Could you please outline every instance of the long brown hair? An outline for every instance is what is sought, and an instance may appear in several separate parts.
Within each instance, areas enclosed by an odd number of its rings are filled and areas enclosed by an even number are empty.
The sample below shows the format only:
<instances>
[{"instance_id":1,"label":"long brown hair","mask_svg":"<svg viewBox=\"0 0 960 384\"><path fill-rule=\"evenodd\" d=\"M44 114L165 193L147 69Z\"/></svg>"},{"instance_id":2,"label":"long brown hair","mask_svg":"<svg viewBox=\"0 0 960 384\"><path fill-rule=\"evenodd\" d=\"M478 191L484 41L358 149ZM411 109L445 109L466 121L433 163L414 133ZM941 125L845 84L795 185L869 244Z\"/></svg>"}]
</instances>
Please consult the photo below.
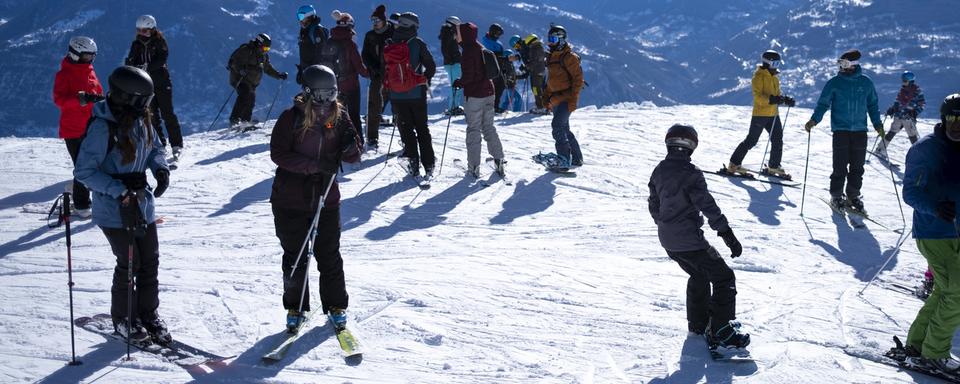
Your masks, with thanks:
<instances>
[{"instance_id":1,"label":"long brown hair","mask_svg":"<svg viewBox=\"0 0 960 384\"><path fill-rule=\"evenodd\" d=\"M135 114L124 109L118 117L117 148L120 150L122 158L122 164L128 164L136 160L136 144L133 137L132 130L138 118ZM141 118L144 128L147 132L147 144L148 148L152 148L154 131L152 127L152 113L149 107L144 110L144 114Z\"/></svg>"},{"instance_id":2,"label":"long brown hair","mask_svg":"<svg viewBox=\"0 0 960 384\"><path fill-rule=\"evenodd\" d=\"M311 97L305 97L301 96L304 103L304 114L303 119L299 128L300 135L300 139L302 142L307 133L313 130L313 128L316 124L319 117L314 110L315 103ZM335 100L332 113L328 114L326 120L322 122L323 127L332 128L333 126L340 117L344 108L342 104L338 101Z\"/></svg>"}]
</instances>

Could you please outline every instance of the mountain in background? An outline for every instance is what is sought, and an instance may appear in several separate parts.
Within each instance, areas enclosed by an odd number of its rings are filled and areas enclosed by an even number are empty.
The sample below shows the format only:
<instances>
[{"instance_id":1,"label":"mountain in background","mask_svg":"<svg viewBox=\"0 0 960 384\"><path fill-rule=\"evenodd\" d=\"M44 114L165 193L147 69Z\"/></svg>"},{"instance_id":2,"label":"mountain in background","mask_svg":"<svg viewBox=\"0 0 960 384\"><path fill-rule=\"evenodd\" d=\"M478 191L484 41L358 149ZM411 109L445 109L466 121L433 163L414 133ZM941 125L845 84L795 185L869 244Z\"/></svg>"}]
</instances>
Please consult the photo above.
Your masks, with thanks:
<instances>
[{"instance_id":1,"label":"mountain in background","mask_svg":"<svg viewBox=\"0 0 960 384\"><path fill-rule=\"evenodd\" d=\"M773 0L760 3L742 0L716 1L615 0L481 3L425 1L389 1L388 13L410 10L421 15L420 36L429 44L439 66L442 60L437 37L441 22L451 13L478 24L483 32L490 23L499 22L506 31L503 43L513 34L537 33L543 38L551 21L565 26L577 51L582 55L586 78L590 85L582 94L582 103L604 105L627 101L649 101L659 105L686 104L750 104L749 81L761 51L772 48L784 52L783 90L808 106L815 101L824 82L835 73L835 59L848 48L859 48L864 54L864 69L877 83L882 109L892 102L899 86L899 73L906 68L915 71L932 104L956 90L960 77L955 64L960 56L960 27L953 0L910 2L887 0L813 0L804 2ZM71 35L91 35L101 48L95 66L103 83L114 66L121 64L134 36L134 21L139 14L153 14L168 39L171 52L169 62L178 113L190 132L205 129L230 92L224 67L232 50L261 31L274 37L271 60L279 69L293 73L297 59L295 10L300 2L161 0L148 3L107 0L22 2L0 0L0 90L0 135L55 136L58 112L51 100L53 78ZM351 13L357 22L358 42L370 27L369 15L379 1L355 1L338 8ZM432 114L443 110L449 90L442 68L434 81L429 103ZM270 78L261 84L255 118L262 120L280 84ZM279 106L287 105L297 88L292 81L282 87ZM330 5L318 5L323 24L330 26Z\"/></svg>"}]
</instances>

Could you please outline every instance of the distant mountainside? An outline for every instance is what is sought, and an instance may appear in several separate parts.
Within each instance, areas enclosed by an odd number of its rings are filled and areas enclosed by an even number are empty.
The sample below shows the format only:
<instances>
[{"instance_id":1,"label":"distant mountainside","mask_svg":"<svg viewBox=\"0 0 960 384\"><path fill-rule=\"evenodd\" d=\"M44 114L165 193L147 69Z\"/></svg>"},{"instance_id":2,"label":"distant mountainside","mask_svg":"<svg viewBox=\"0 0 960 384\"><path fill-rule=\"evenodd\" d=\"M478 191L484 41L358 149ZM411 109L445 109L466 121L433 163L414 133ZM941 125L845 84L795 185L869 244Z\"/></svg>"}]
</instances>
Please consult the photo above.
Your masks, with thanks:
<instances>
[{"instance_id":1,"label":"distant mountainside","mask_svg":"<svg viewBox=\"0 0 960 384\"><path fill-rule=\"evenodd\" d=\"M625 101L649 101L659 105L684 104L750 104L749 80L760 52L771 47L784 52L783 90L808 105L815 100L824 81L835 72L837 54L853 46L863 50L865 71L876 80L884 106L892 101L898 87L900 71L907 67L915 72L930 101L940 99L960 85L960 73L955 64L960 56L960 25L950 0L916 2L855 0L765 1L759 9L754 1L737 0L720 2L684 0L593 1L509 2L500 3L416 1L388 2L388 13L411 10L421 16L420 36L428 43L439 64L441 60L437 36L442 19L452 14L477 23L483 32L494 21L505 27L504 43L512 34L545 33L551 21L564 25L582 58L589 87L582 94L583 103L604 105ZM259 1L156 0L146 4L100 0L21 2L0 1L0 90L0 135L54 136L58 112L50 100L53 78L70 36L81 34L95 37L101 50L95 65L102 80L122 61L133 38L135 17L147 13L155 16L171 47L170 65L177 109L189 132L205 129L229 93L224 66L231 51L260 31L274 37L271 59L279 69L292 72L297 58L295 9L299 4ZM354 1L340 8L356 18L359 43L370 26L369 16L377 1ZM445 73L439 70L431 94L431 112L442 111L447 93ZM257 118L263 119L279 83L268 79L260 86ZM292 81L281 89L284 102L297 92ZM330 6L319 6L324 24L330 26Z\"/></svg>"}]
</instances>

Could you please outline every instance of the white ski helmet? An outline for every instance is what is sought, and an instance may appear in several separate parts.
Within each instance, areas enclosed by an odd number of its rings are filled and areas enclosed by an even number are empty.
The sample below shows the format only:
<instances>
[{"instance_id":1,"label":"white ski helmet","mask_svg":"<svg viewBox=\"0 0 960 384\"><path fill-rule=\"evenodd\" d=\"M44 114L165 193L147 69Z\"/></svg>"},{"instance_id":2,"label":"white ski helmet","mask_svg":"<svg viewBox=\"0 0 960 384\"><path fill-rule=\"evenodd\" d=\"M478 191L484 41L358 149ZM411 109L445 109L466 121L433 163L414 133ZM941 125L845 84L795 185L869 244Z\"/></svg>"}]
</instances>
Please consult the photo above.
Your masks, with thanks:
<instances>
[{"instance_id":1,"label":"white ski helmet","mask_svg":"<svg viewBox=\"0 0 960 384\"><path fill-rule=\"evenodd\" d=\"M157 25L156 19L151 15L142 15L137 18L136 24L136 28L141 29L156 29Z\"/></svg>"},{"instance_id":2,"label":"white ski helmet","mask_svg":"<svg viewBox=\"0 0 960 384\"><path fill-rule=\"evenodd\" d=\"M95 42L92 38L84 36L76 36L71 38L69 42L68 55L71 60L76 61L80 60L81 55L88 54L97 55L97 46Z\"/></svg>"}]
</instances>

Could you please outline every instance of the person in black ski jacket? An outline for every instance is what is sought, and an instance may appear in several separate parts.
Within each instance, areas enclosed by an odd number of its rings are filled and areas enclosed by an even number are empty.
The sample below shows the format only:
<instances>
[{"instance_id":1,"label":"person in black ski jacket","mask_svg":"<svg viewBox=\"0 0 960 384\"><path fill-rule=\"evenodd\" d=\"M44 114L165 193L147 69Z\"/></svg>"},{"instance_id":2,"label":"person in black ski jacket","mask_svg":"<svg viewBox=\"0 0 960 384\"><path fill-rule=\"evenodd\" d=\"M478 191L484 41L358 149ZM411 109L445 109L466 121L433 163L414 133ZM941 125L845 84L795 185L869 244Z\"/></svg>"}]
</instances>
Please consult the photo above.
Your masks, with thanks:
<instances>
[{"instance_id":1,"label":"person in black ski jacket","mask_svg":"<svg viewBox=\"0 0 960 384\"><path fill-rule=\"evenodd\" d=\"M708 243L701 228L705 221L701 213L707 217L710 227L716 231L731 251L731 257L739 257L742 252L742 247L708 189L703 173L691 163L691 155L699 143L696 131L692 126L674 125L669 129L665 138L667 157L657 165L650 178L648 205L649 211L657 227L660 242L670 258L678 263L683 270L690 275L686 291L688 332L703 335L706 331L710 342L730 347L745 347L750 343L749 335L738 331L739 325L735 322L736 288L734 273L723 260L718 251Z\"/></svg>"},{"instance_id":2,"label":"person in black ski jacket","mask_svg":"<svg viewBox=\"0 0 960 384\"><path fill-rule=\"evenodd\" d=\"M174 110L172 98L172 84L167 64L168 54L168 46L164 36L157 28L156 19L150 15L143 15L138 18L136 23L137 33L125 60L125 64L143 69L151 76L155 90L153 99L150 106L153 117L152 124L163 146L167 146L167 141L160 123L161 117L169 135L173 158L179 158L183 147L183 141L180 124Z\"/></svg>"},{"instance_id":3,"label":"person in black ski jacket","mask_svg":"<svg viewBox=\"0 0 960 384\"><path fill-rule=\"evenodd\" d=\"M464 109L461 105L462 93L451 85L462 76L461 57L461 52L456 38L457 30L462 21L456 16L449 16L441 26L440 33L438 37L441 43L441 50L443 57L443 65L449 79L451 86L451 96L446 113L454 116L463 114Z\"/></svg>"},{"instance_id":4,"label":"person in black ski jacket","mask_svg":"<svg viewBox=\"0 0 960 384\"><path fill-rule=\"evenodd\" d=\"M373 28L365 34L361 55L362 60L370 75L370 82L368 90L367 127L367 146L373 148L378 147L379 127L382 120L382 114L385 107L385 100L389 95L383 84L385 70L383 52L387 40L392 37L394 29L393 24L387 22L385 6L381 4L376 8L371 17Z\"/></svg>"},{"instance_id":5,"label":"person in black ski jacket","mask_svg":"<svg viewBox=\"0 0 960 384\"><path fill-rule=\"evenodd\" d=\"M329 37L329 33L328 29L321 25L321 20L314 7L310 5L305 5L298 9L297 16L300 26L298 41L299 55L299 63L297 66L297 74L295 78L297 83L301 85L301 76L302 70L312 65L321 64L321 52Z\"/></svg>"},{"instance_id":6,"label":"person in black ski jacket","mask_svg":"<svg viewBox=\"0 0 960 384\"><path fill-rule=\"evenodd\" d=\"M227 67L230 72L230 85L236 88L237 97L230 116L230 122L233 127L241 122L251 122L256 96L256 89L260 83L263 73L280 80L286 80L288 75L286 72L280 72L275 69L270 62L268 54L271 44L271 39L266 33L260 33L255 39L243 44L234 51L229 60Z\"/></svg>"}]
</instances>

